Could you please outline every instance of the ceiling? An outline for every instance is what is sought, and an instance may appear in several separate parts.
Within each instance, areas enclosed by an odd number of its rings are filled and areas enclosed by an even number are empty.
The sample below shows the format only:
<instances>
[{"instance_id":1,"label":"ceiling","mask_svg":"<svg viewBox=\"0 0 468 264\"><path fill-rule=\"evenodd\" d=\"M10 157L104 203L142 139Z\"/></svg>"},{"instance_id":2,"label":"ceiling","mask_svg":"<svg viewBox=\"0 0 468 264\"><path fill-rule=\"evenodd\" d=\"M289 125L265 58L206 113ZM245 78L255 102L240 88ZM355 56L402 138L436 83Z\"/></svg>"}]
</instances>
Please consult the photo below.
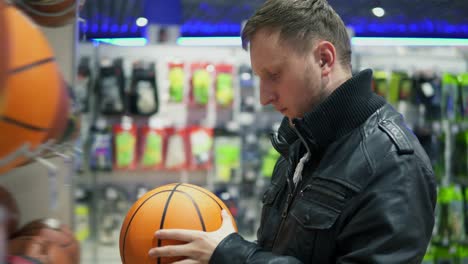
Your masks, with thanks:
<instances>
[{"instance_id":1,"label":"ceiling","mask_svg":"<svg viewBox=\"0 0 468 264\"><path fill-rule=\"evenodd\" d=\"M139 17L146 17L153 24L176 24L181 26L182 35L217 35L228 36L239 35L241 21L248 19L265 0L168 0L88 0L79 15L87 22L81 24L80 29L82 36L85 32L89 38L96 37L123 37L144 36L145 28L136 27L135 20ZM329 0L329 2L342 17L345 23L354 29L357 36L404 36L427 37L449 37L468 38L468 0ZM385 9L386 15L381 18L375 17L370 10L378 4Z\"/></svg>"}]
</instances>

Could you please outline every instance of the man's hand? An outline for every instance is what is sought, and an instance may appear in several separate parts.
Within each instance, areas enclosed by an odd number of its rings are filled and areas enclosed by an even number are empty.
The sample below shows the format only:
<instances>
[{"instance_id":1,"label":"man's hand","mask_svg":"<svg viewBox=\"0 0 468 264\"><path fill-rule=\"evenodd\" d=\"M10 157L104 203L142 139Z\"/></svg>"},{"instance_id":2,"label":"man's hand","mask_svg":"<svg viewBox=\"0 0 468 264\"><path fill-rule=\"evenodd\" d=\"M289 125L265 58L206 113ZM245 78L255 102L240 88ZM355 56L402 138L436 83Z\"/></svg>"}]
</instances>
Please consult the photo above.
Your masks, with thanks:
<instances>
[{"instance_id":1,"label":"man's hand","mask_svg":"<svg viewBox=\"0 0 468 264\"><path fill-rule=\"evenodd\" d=\"M186 244L152 248L149 252L149 256L154 258L161 257L168 257L183 256L187 258L185 259L174 263L177 264L207 264L216 248L221 241L230 234L236 232L233 221L227 211L222 210L222 225L218 230L211 232L207 232L191 230L175 229L158 230L155 234L156 238L163 240L166 239L177 240L187 242Z\"/></svg>"}]
</instances>

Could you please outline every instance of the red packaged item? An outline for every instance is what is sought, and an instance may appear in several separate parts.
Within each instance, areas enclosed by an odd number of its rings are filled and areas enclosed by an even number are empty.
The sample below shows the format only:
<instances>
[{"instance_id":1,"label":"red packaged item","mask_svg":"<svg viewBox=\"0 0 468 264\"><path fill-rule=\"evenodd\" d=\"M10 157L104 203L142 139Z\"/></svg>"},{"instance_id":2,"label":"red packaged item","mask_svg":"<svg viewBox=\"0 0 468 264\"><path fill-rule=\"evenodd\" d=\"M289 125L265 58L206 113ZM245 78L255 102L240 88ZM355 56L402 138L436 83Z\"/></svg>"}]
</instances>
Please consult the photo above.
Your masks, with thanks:
<instances>
[{"instance_id":1,"label":"red packaged item","mask_svg":"<svg viewBox=\"0 0 468 264\"><path fill-rule=\"evenodd\" d=\"M198 106L203 107L207 105L210 100L211 88L213 84L213 75L215 70L214 66L208 63L193 63L190 68L191 68L191 78L189 96L191 106Z\"/></svg>"},{"instance_id":2,"label":"red packaged item","mask_svg":"<svg viewBox=\"0 0 468 264\"><path fill-rule=\"evenodd\" d=\"M132 122L131 118L124 116L121 123L114 126L114 167L117 169L135 169L136 165L137 157L137 130L136 126Z\"/></svg>"},{"instance_id":3,"label":"red packaged item","mask_svg":"<svg viewBox=\"0 0 468 264\"><path fill-rule=\"evenodd\" d=\"M194 170L205 169L209 169L212 167L213 153L213 135L214 133L212 128L200 127L194 126L189 129L189 145L190 149L189 162L189 168Z\"/></svg>"}]
</instances>

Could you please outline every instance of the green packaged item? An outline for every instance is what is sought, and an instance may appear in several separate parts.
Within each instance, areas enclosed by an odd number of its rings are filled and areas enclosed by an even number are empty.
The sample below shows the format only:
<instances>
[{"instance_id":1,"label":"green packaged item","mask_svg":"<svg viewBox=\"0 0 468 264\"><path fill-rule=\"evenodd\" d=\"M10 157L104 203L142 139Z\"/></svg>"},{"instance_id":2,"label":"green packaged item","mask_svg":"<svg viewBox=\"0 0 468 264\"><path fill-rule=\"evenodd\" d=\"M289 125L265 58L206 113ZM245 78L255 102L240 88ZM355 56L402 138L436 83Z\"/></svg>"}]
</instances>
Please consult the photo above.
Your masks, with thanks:
<instances>
[{"instance_id":1,"label":"green packaged item","mask_svg":"<svg viewBox=\"0 0 468 264\"><path fill-rule=\"evenodd\" d=\"M216 86L216 100L218 104L224 106L230 106L234 99L234 95L233 80L232 75L228 73L220 73L217 75Z\"/></svg>"},{"instance_id":2,"label":"green packaged item","mask_svg":"<svg viewBox=\"0 0 468 264\"><path fill-rule=\"evenodd\" d=\"M135 136L129 131L121 131L116 136L116 159L117 167L122 168L131 166L135 160L135 156L136 140Z\"/></svg>"},{"instance_id":3,"label":"green packaged item","mask_svg":"<svg viewBox=\"0 0 468 264\"><path fill-rule=\"evenodd\" d=\"M383 71L376 71L374 74L374 92L379 95L385 98L387 98L387 95L389 88L388 86L387 73Z\"/></svg>"},{"instance_id":4,"label":"green packaged item","mask_svg":"<svg viewBox=\"0 0 468 264\"><path fill-rule=\"evenodd\" d=\"M193 86L193 95L195 103L202 105L206 105L208 103L209 99L209 89L211 82L211 78L210 74L207 70L203 69L197 69L193 74L193 78L192 82Z\"/></svg>"},{"instance_id":5,"label":"green packaged item","mask_svg":"<svg viewBox=\"0 0 468 264\"><path fill-rule=\"evenodd\" d=\"M215 157L216 175L217 181L224 182L228 182L232 180L231 178L233 170L240 168L241 150L240 138L235 137L215 137Z\"/></svg>"},{"instance_id":6,"label":"green packaged item","mask_svg":"<svg viewBox=\"0 0 468 264\"><path fill-rule=\"evenodd\" d=\"M183 101L184 90L184 86L185 74L183 68L179 67L174 67L170 69L169 74L169 91L170 101L179 103Z\"/></svg>"},{"instance_id":7,"label":"green packaged item","mask_svg":"<svg viewBox=\"0 0 468 264\"><path fill-rule=\"evenodd\" d=\"M157 133L153 132L149 132L146 136L146 142L143 154L142 163L143 167L149 167L156 166L162 163L162 155L163 139L161 135Z\"/></svg>"},{"instance_id":8,"label":"green packaged item","mask_svg":"<svg viewBox=\"0 0 468 264\"><path fill-rule=\"evenodd\" d=\"M461 97L460 100L460 105L462 116L464 120L468 120L468 73L463 73L458 76Z\"/></svg>"},{"instance_id":9,"label":"green packaged item","mask_svg":"<svg viewBox=\"0 0 468 264\"><path fill-rule=\"evenodd\" d=\"M261 172L262 170L262 175L265 177L271 178L273 173L274 167L280 155L276 150L274 147L270 147L263 159Z\"/></svg>"}]
</instances>

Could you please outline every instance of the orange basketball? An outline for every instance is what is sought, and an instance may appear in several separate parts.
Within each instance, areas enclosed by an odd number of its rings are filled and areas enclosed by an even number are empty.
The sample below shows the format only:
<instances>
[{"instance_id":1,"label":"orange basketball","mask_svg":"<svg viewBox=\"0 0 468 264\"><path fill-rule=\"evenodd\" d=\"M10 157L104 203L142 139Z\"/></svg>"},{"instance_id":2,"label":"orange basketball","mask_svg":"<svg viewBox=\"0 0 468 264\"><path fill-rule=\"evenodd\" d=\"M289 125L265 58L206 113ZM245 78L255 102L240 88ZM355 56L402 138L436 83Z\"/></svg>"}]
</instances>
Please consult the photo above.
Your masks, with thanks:
<instances>
[{"instance_id":1,"label":"orange basketball","mask_svg":"<svg viewBox=\"0 0 468 264\"><path fill-rule=\"evenodd\" d=\"M60 91L60 98L58 107L55 116L54 121L53 121L47 136L46 135L46 140L53 139L58 143L60 143L64 136L66 131L68 122L70 106L70 101L67 85L65 80L62 80L63 87Z\"/></svg>"},{"instance_id":2,"label":"orange basketball","mask_svg":"<svg viewBox=\"0 0 468 264\"><path fill-rule=\"evenodd\" d=\"M76 0L17 0L16 2L18 6L22 9L38 24L42 26L51 27L58 27L63 26L70 23L75 19L77 11L76 5L78 1Z\"/></svg>"},{"instance_id":3,"label":"orange basketball","mask_svg":"<svg viewBox=\"0 0 468 264\"><path fill-rule=\"evenodd\" d=\"M20 155L19 150L26 148L33 151L50 135L52 127L57 127L56 120L57 111L63 114L63 90L62 79L52 50L47 40L39 29L26 17L13 6L7 6L5 15L8 25L6 38L10 48L8 66L8 74L3 92L0 98L0 174L26 161L25 155Z\"/></svg>"},{"instance_id":4,"label":"orange basketball","mask_svg":"<svg viewBox=\"0 0 468 264\"><path fill-rule=\"evenodd\" d=\"M40 219L29 222L14 234L15 237L33 236L37 236L43 238L47 241L51 243L55 244L59 246L63 252L67 253L68 257L71 263L78 264L80 259L80 248L78 242L69 228L58 220L51 218L46 219Z\"/></svg>"},{"instance_id":5,"label":"orange basketball","mask_svg":"<svg viewBox=\"0 0 468 264\"><path fill-rule=\"evenodd\" d=\"M176 241L159 240L154 237L154 232L160 229L186 229L208 231L214 231L220 228L222 222L221 211L223 208L229 212L227 207L216 195L205 189L195 185L175 183L156 188L142 196L131 208L127 214L122 226L120 236L120 251L121 259L123 264L131 264L136 263L143 264L155 263L155 260L148 257L149 250L154 247L184 243ZM184 258L159 258L156 263L170 263Z\"/></svg>"},{"instance_id":6,"label":"orange basketball","mask_svg":"<svg viewBox=\"0 0 468 264\"><path fill-rule=\"evenodd\" d=\"M7 26L6 25L6 21L4 18L4 11L6 7L4 1L0 1L0 32L2 32L0 35L0 58L2 58L0 61L0 99L2 96L2 91L4 87L4 83L6 76L6 64L8 60L7 56L9 53L7 48L9 47L5 44L7 44L6 37L8 34L6 31Z\"/></svg>"}]
</instances>

